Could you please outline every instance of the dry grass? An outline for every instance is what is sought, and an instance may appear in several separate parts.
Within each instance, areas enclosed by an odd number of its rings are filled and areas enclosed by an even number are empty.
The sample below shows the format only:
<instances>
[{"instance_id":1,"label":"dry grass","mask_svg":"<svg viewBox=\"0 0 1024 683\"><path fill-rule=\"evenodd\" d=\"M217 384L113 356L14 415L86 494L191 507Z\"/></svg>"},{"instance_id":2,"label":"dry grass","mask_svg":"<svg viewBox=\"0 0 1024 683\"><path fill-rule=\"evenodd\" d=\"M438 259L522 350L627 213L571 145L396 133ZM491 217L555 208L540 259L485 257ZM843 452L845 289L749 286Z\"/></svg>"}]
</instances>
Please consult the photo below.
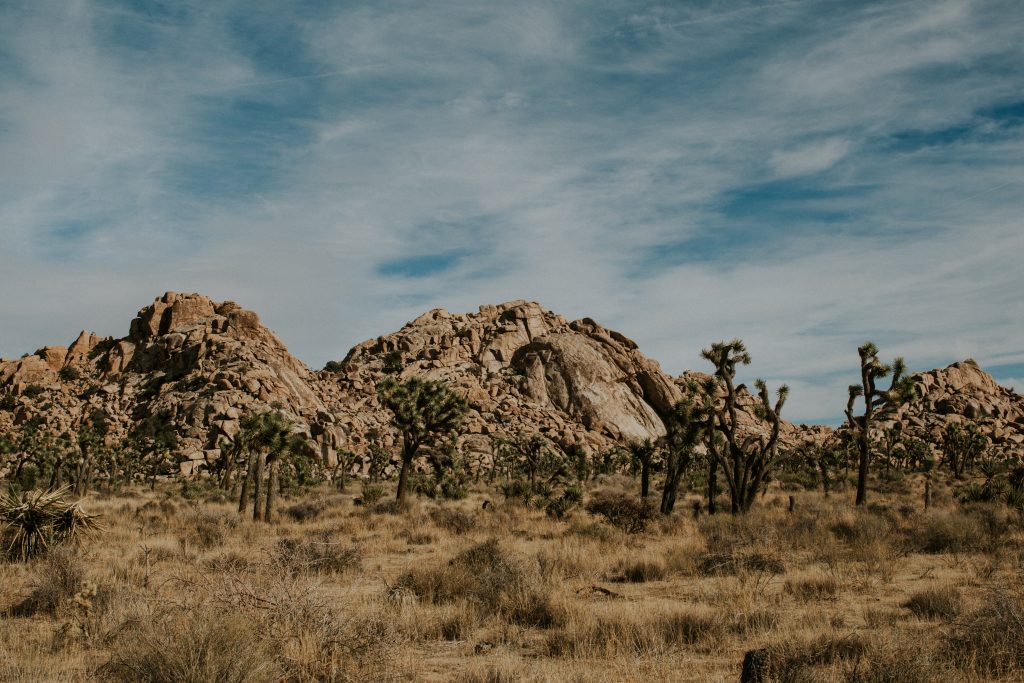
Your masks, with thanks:
<instances>
[{"instance_id":1,"label":"dry grass","mask_svg":"<svg viewBox=\"0 0 1024 683\"><path fill-rule=\"evenodd\" d=\"M736 681L746 651L762 648L777 681L958 681L1013 680L1024 667L1024 595L1017 574L1024 546L1018 517L992 506L959 507L952 499L943 508L917 513L895 493L870 510L857 510L841 499L801 493L795 513L769 496L747 516L692 517L690 500L680 501L676 517L650 519L644 531L626 523L621 529L579 509L562 521L510 502L482 508L483 490L454 503L413 500L406 511L363 505L351 494L324 491L283 503L275 524L255 524L216 499L190 503L147 491L85 501L89 510L119 520L82 549L62 549L30 564L0 563L0 680L301 681L396 680L439 681Z\"/></svg>"}]
</instances>

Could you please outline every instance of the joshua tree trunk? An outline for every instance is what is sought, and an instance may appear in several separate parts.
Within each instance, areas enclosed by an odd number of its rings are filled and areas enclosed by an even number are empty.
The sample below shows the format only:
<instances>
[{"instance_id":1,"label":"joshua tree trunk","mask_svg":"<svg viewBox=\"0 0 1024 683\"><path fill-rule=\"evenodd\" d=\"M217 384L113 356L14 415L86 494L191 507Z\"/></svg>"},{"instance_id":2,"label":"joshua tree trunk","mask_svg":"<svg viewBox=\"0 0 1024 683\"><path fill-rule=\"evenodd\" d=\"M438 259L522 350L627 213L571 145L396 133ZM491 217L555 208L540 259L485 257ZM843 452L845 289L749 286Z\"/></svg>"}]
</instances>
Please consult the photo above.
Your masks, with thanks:
<instances>
[{"instance_id":1,"label":"joshua tree trunk","mask_svg":"<svg viewBox=\"0 0 1024 683\"><path fill-rule=\"evenodd\" d=\"M717 506L718 486L717 482L718 464L716 459L712 457L709 468L707 493L708 501L708 514L712 515L717 513Z\"/></svg>"},{"instance_id":2,"label":"joshua tree trunk","mask_svg":"<svg viewBox=\"0 0 1024 683\"><path fill-rule=\"evenodd\" d=\"M272 521L273 509L275 498L279 484L278 470L279 466L277 459L275 459L267 465L269 470L265 507L263 519L266 523Z\"/></svg>"},{"instance_id":3,"label":"joshua tree trunk","mask_svg":"<svg viewBox=\"0 0 1024 683\"><path fill-rule=\"evenodd\" d=\"M263 507L263 490L262 485L264 465L265 465L266 455L261 453L257 458L254 476L253 487L254 494L253 517L253 521L260 521Z\"/></svg>"},{"instance_id":4,"label":"joshua tree trunk","mask_svg":"<svg viewBox=\"0 0 1024 683\"><path fill-rule=\"evenodd\" d=\"M867 432L868 420L865 418L865 425L859 437L859 453L858 474L857 491L855 504L859 506L866 502L866 488L868 472L869 458L869 442Z\"/></svg>"},{"instance_id":5,"label":"joshua tree trunk","mask_svg":"<svg viewBox=\"0 0 1024 683\"><path fill-rule=\"evenodd\" d=\"M241 489L239 501L238 512L240 513L244 512L253 484L256 472L257 462L259 457L257 452L253 451L249 456L246 473Z\"/></svg>"},{"instance_id":6,"label":"joshua tree trunk","mask_svg":"<svg viewBox=\"0 0 1024 683\"><path fill-rule=\"evenodd\" d=\"M650 458L645 458L641 463L641 496L645 499L649 497L650 479Z\"/></svg>"},{"instance_id":7,"label":"joshua tree trunk","mask_svg":"<svg viewBox=\"0 0 1024 683\"><path fill-rule=\"evenodd\" d=\"M409 471L411 467L411 458L406 458L403 453L403 458L398 481L396 500L400 508L405 505L407 484L408 480Z\"/></svg>"}]
</instances>

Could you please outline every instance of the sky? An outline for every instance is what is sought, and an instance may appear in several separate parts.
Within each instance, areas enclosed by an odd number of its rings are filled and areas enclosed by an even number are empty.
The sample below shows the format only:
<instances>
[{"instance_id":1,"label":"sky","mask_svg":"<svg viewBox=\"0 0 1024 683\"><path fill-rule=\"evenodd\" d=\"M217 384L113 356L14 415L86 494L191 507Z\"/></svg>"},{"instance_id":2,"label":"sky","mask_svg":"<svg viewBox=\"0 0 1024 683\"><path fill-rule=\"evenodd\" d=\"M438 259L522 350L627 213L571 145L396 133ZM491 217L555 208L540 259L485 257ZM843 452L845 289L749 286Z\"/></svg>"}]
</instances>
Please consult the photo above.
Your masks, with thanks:
<instances>
[{"instance_id":1,"label":"sky","mask_svg":"<svg viewBox=\"0 0 1024 683\"><path fill-rule=\"evenodd\" d=\"M123 337L135 312L165 291L199 292L251 308L313 369L343 356L353 344L397 329L431 307L461 312L512 299L535 300L568 318L590 317L629 336L671 373L709 367L698 351L719 339L743 338L754 360L742 377L792 386L784 417L797 422L840 421L847 387L858 378L857 346L870 338L886 360L901 354L915 371L973 357L1005 385L1024 392L1024 9L1019 0L564 1L300 2L241 1L5 0L0 8L0 355L10 359L48 344L68 344L83 329Z\"/></svg>"}]
</instances>

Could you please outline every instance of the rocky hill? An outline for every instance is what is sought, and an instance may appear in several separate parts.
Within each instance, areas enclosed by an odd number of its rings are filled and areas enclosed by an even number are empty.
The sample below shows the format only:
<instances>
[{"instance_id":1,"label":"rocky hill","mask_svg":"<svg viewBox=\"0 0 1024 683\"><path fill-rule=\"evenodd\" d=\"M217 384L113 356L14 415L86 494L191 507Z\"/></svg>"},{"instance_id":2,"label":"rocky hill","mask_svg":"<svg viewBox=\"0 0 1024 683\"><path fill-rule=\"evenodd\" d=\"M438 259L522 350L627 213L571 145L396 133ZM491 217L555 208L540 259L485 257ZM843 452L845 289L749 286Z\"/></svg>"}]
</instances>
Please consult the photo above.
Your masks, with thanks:
<instances>
[{"instance_id":1,"label":"rocky hill","mask_svg":"<svg viewBox=\"0 0 1024 683\"><path fill-rule=\"evenodd\" d=\"M685 393L687 379L700 373L671 377L640 352L635 342L588 319L569 321L534 302L518 301L480 307L476 313L454 314L438 309L427 312L398 331L354 346L343 361L317 373L309 370L255 314L232 302L217 303L202 295L167 293L139 311L124 339L101 338L83 331L69 347L51 346L17 360L0 360L0 436L33 419L53 433L74 432L86 420L101 413L113 444L160 416L179 433L180 471L187 476L219 459L221 446L238 434L240 418L248 412L273 408L287 415L306 438L310 453L332 467L340 447L365 454L370 438L394 450L388 414L377 401L376 384L387 376L443 379L467 398L470 408L460 446L467 452L490 456L497 440L521 432L542 434L561 447L580 446L591 452L636 439L656 438L665 433L661 416ZM999 386L971 360L945 368L915 376L924 400L888 417L888 425L900 420L907 431L935 442L947 421L977 420L1000 448L1019 450L1024 442L1024 399ZM782 423L782 445L824 440L830 429ZM753 397L741 395L741 423L752 432L764 427L753 415Z\"/></svg>"},{"instance_id":2,"label":"rocky hill","mask_svg":"<svg viewBox=\"0 0 1024 683\"><path fill-rule=\"evenodd\" d=\"M951 423L975 422L989 439L994 449L1003 454L1024 458L1024 397L1000 385L971 358L945 367L912 375L921 400L900 407L893 413L881 416L877 426L881 429L890 428L898 422L905 433L933 444L941 444L943 430Z\"/></svg>"},{"instance_id":3,"label":"rocky hill","mask_svg":"<svg viewBox=\"0 0 1024 683\"><path fill-rule=\"evenodd\" d=\"M356 345L348 354L326 397L358 449L362 433L387 422L376 400L375 385L391 371L402 378L413 376L445 380L468 399L470 409L464 442L469 451L490 452L494 439L522 432L543 434L563 448L578 444L589 450L605 448L618 441L660 437L665 431L659 414L669 409L681 396L672 379L663 373L656 362L642 355L633 341L588 319L570 322L532 302L516 301L494 306L481 306L477 313L455 315L440 309L429 311L395 333Z\"/></svg>"},{"instance_id":4,"label":"rocky hill","mask_svg":"<svg viewBox=\"0 0 1024 683\"><path fill-rule=\"evenodd\" d=\"M309 435L310 449L336 446L331 419L316 389L315 375L290 354L275 334L261 324L257 315L231 302L215 303L203 295L167 293L139 312L125 338L103 338L84 332L68 347L50 346L15 361L0 361L0 386L7 409L0 411L0 434L35 417L43 428L57 433L76 430L86 418L101 412L108 429L108 443L121 440L147 420L165 414L178 433L182 473L189 474L220 456L220 442L237 434L239 417L249 411L277 407L298 423L300 429Z\"/></svg>"}]
</instances>

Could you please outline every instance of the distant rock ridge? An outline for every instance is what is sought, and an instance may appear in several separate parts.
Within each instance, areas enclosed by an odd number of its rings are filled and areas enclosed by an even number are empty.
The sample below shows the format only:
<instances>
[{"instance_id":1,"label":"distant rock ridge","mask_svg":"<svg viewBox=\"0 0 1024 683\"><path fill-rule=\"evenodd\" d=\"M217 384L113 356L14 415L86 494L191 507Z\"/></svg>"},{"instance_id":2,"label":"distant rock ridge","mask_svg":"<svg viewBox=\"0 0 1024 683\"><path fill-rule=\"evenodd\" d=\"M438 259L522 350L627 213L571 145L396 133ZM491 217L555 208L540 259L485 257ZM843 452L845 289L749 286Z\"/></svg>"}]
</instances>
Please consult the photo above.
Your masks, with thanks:
<instances>
[{"instance_id":1,"label":"distant rock ridge","mask_svg":"<svg viewBox=\"0 0 1024 683\"><path fill-rule=\"evenodd\" d=\"M563 449L578 446L591 452L638 439L657 438L665 432L662 416L685 394L687 379L705 377L697 372L671 378L630 339L587 318L571 322L533 302L520 300L481 306L476 313L453 314L441 309L430 310L396 331L356 345L333 369L311 372L255 314L230 301L216 302L203 295L168 292L140 310L122 339L104 338L84 331L68 346L48 346L18 360L0 360L0 435L32 419L53 432L72 431L97 410L105 415L111 443L124 438L140 424L158 414L169 416L180 436L181 472L190 476L219 459L221 445L237 436L240 417L251 411L275 408L291 418L306 439L310 453L332 467L340 447L365 454L370 438L396 450L388 413L377 400L375 385L387 376L443 379L467 398L470 407L460 445L470 456L491 457L498 440L521 432L542 434ZM909 432L934 441L946 422L976 420L1001 449L1019 449L1024 441L1024 402L969 361L915 376L923 401L880 418L880 427L900 421ZM832 432L828 427L796 425L783 421L781 443L821 442ZM753 432L766 428L753 414L754 397L740 394L740 429Z\"/></svg>"}]
</instances>

